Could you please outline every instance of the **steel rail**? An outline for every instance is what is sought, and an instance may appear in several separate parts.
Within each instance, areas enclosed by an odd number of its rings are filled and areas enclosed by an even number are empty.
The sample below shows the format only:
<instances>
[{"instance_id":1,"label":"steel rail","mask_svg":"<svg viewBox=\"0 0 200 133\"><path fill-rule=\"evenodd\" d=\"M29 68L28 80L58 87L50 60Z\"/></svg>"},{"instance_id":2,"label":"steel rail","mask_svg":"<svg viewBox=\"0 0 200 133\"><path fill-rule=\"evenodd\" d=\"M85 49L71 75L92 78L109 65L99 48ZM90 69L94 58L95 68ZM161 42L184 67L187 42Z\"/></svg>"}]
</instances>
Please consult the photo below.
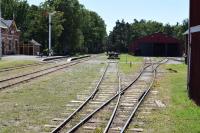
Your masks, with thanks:
<instances>
[{"instance_id":1,"label":"steel rail","mask_svg":"<svg viewBox=\"0 0 200 133\"><path fill-rule=\"evenodd\" d=\"M18 76L13 77L1 80L0 79L0 83L3 82L4 82L15 79L20 78L26 76L27 76L38 73L44 71L48 70L59 67L63 66L68 65L71 63L74 63L72 62L68 62L70 63L66 63L59 65L57 65L43 69L36 71L26 74L25 74Z\"/></svg>"},{"instance_id":2,"label":"steel rail","mask_svg":"<svg viewBox=\"0 0 200 133\"><path fill-rule=\"evenodd\" d=\"M0 71L0 73L3 72L15 70L20 69L27 68L25 67L38 66L47 64L51 64L53 60L54 61L58 61L67 59L67 57L62 58L58 59L58 58L50 60L45 62L46 61L37 63L22 65L18 65L14 67L1 68ZM88 56L84 56L81 58L85 58ZM79 57L74 57L75 59ZM81 59L80 57L79 59Z\"/></svg>"},{"instance_id":3,"label":"steel rail","mask_svg":"<svg viewBox=\"0 0 200 133\"><path fill-rule=\"evenodd\" d=\"M171 60L183 63L185 60L179 60L173 57L168 57L169 60Z\"/></svg>"},{"instance_id":4,"label":"steel rail","mask_svg":"<svg viewBox=\"0 0 200 133\"><path fill-rule=\"evenodd\" d=\"M118 97L118 99L114 109L108 123L107 124L106 128L105 128L103 133L107 133L114 119L117 112L118 106L119 106L122 94L119 94ZM146 60L145 60L143 65L148 64L147 62L146 64ZM120 85L119 89L120 87L119 93L121 90L121 83ZM119 78L121 77L119 76L118 74ZM121 80L122 79L120 79L120 80Z\"/></svg>"},{"instance_id":5,"label":"steel rail","mask_svg":"<svg viewBox=\"0 0 200 133\"><path fill-rule=\"evenodd\" d=\"M119 94L118 97L117 102L114 109L112 114L106 127L104 131L104 133L107 133L112 123L116 113L118 107L120 102L121 96L121 94ZM118 77L119 83L119 87L118 94L121 90L121 79L119 73L119 68L118 71Z\"/></svg>"},{"instance_id":6,"label":"steel rail","mask_svg":"<svg viewBox=\"0 0 200 133\"><path fill-rule=\"evenodd\" d=\"M115 95L108 100L104 103L98 108L82 120L76 125L67 132L68 133L73 133L75 131L87 121L94 115L99 111L102 109L112 101L118 97L119 95L123 95L125 91L129 89L141 76L144 72L144 70L151 66L152 65L149 65L145 66L146 62L145 60L144 66L141 70L139 74L137 75L136 79L133 80L132 83L131 83L125 88ZM164 61L162 60L160 61L158 62L160 62Z\"/></svg>"},{"instance_id":7,"label":"steel rail","mask_svg":"<svg viewBox=\"0 0 200 133\"><path fill-rule=\"evenodd\" d=\"M144 100L146 96L147 96L151 89L155 81L158 67L163 64L167 62L168 60L168 59L164 62L163 62L164 60L159 61L160 63L158 64L159 63L155 63L159 65L157 65L154 69L153 67L152 73L153 71L153 77L151 82L148 88L143 92L141 96L138 97L138 101L136 105L131 113L131 114L130 116L121 130L120 133L124 133L128 127L136 113L141 104ZM153 62L152 66L155 65Z\"/></svg>"},{"instance_id":8,"label":"steel rail","mask_svg":"<svg viewBox=\"0 0 200 133\"><path fill-rule=\"evenodd\" d=\"M68 133L73 133L75 131L87 121L94 115L99 111L102 109L112 101L120 95L123 95L126 90L130 88L130 86L132 86L140 77L143 73L145 69L149 67L150 66L152 65L147 65L149 66L144 66L140 72L137 76L135 80L134 78L134 82L133 80L132 83L131 83L125 88L116 94L105 102L98 108L91 113L82 120L76 125L67 132Z\"/></svg>"},{"instance_id":9,"label":"steel rail","mask_svg":"<svg viewBox=\"0 0 200 133\"><path fill-rule=\"evenodd\" d=\"M3 72L15 70L24 68L34 66L38 66L46 64L50 64L53 63L49 61L47 62L41 62L29 64L23 65L18 65L14 67L1 68L0 71L0 73ZM64 58L60 59L53 59L52 61L64 60L62 59Z\"/></svg>"},{"instance_id":10,"label":"steel rail","mask_svg":"<svg viewBox=\"0 0 200 133\"><path fill-rule=\"evenodd\" d=\"M69 118L67 118L58 126L50 133L56 133L60 131L60 129L61 131L63 127L77 114L92 98L93 100L93 98L99 90L99 87L103 80L108 69L110 63L108 63L102 75L95 88L91 95L74 111L70 116L67 117Z\"/></svg>"},{"instance_id":11,"label":"steel rail","mask_svg":"<svg viewBox=\"0 0 200 133\"><path fill-rule=\"evenodd\" d=\"M47 63L34 63L32 64L23 65L19 66L21 65L14 67L9 67L0 69L0 72L4 72L13 70L20 69L31 66L39 66Z\"/></svg>"},{"instance_id":12,"label":"steel rail","mask_svg":"<svg viewBox=\"0 0 200 133\"><path fill-rule=\"evenodd\" d=\"M36 71L26 74L25 74L18 76L13 77L1 80L0 79L0 83L4 82L15 79L27 76L41 72L55 68L67 65L67 64L71 64L69 63L66 64L65 62L65 64L53 66L54 67L50 67Z\"/></svg>"},{"instance_id":13,"label":"steel rail","mask_svg":"<svg viewBox=\"0 0 200 133\"><path fill-rule=\"evenodd\" d=\"M82 62L85 61L90 60L88 59L83 59L79 60L77 62L77 59L75 63L75 61L70 63L68 63L64 65L63 64L59 66L60 65L56 66L58 67L62 67L60 68L58 68L54 70L47 72L46 73L31 77L27 79L20 81L19 81L15 83L10 84L2 87L0 87L0 90L13 86L27 81L38 78L39 77L52 73L66 68L72 66L73 66ZM19 76L15 78L9 79L7 81L15 79L23 77L30 75L32 75L30 74L28 74L24 76ZM54 67L49 69L48 70L55 68L56 68L56 67ZM38 72L34 73L31 73L33 74L40 73ZM2 82L6 82L6 81L2 81ZM43 71L45 71L44 69ZM42 72L41 70L40 72Z\"/></svg>"}]
</instances>

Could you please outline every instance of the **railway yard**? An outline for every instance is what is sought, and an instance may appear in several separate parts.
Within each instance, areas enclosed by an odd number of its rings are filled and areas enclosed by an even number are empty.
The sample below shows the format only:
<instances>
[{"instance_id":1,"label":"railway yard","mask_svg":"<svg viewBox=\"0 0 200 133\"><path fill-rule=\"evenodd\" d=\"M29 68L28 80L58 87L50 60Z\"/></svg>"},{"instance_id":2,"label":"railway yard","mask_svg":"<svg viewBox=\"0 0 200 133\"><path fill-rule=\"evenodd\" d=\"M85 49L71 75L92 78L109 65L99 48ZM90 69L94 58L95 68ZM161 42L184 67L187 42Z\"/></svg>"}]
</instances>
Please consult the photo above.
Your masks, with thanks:
<instances>
[{"instance_id":1,"label":"railway yard","mask_svg":"<svg viewBox=\"0 0 200 133\"><path fill-rule=\"evenodd\" d=\"M84 58L72 58L71 61L67 58L57 59L44 62L38 61L12 61L2 60L3 64L0 64L0 133L19 133L70 133L74 132L81 133L99 133L148 132L195 132L200 132L199 125L200 110L194 103L187 98L186 77L187 69L185 63L176 58L136 57L126 54L120 55L120 59L107 59L107 55L101 54L99 55L84 56Z\"/></svg>"}]
</instances>

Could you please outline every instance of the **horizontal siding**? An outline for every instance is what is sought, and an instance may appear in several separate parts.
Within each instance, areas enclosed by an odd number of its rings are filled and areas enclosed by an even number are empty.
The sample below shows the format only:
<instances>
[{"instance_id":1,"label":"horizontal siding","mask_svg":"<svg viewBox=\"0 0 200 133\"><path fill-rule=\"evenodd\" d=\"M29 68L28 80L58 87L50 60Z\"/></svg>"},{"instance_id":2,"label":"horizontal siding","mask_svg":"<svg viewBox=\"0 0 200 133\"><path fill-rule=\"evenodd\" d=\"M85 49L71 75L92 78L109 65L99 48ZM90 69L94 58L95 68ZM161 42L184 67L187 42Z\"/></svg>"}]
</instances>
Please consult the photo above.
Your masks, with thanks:
<instances>
[{"instance_id":1,"label":"horizontal siding","mask_svg":"<svg viewBox=\"0 0 200 133\"><path fill-rule=\"evenodd\" d=\"M195 26L200 25L200 0L189 0L191 1L190 6L190 23L191 27Z\"/></svg>"},{"instance_id":2,"label":"horizontal siding","mask_svg":"<svg viewBox=\"0 0 200 133\"><path fill-rule=\"evenodd\" d=\"M191 61L190 65L191 63L190 74L189 93L190 97L193 99L200 105L200 33L193 33L192 36L191 53Z\"/></svg>"},{"instance_id":3,"label":"horizontal siding","mask_svg":"<svg viewBox=\"0 0 200 133\"><path fill-rule=\"evenodd\" d=\"M192 98L199 106L200 104L200 32L196 32L198 33L192 33L191 40L191 51L190 56L191 56L189 71L189 87L188 85L189 90L189 94L190 98ZM191 27L195 26L200 25L200 15L199 11L200 7L200 0L190 0L190 25Z\"/></svg>"}]
</instances>

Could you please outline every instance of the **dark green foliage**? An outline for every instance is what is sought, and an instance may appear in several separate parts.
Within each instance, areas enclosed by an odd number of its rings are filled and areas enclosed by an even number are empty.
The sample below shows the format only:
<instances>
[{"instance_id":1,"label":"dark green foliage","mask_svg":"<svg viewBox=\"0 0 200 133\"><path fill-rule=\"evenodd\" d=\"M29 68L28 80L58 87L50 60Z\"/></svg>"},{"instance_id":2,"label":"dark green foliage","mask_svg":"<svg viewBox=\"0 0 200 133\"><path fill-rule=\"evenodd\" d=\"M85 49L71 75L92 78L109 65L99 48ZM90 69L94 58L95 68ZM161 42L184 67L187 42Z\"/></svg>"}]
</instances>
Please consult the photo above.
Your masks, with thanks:
<instances>
[{"instance_id":1,"label":"dark green foliage","mask_svg":"<svg viewBox=\"0 0 200 133\"><path fill-rule=\"evenodd\" d=\"M84 38L84 49L83 49L85 52L94 53L102 52L104 50L105 38L106 32L105 28L106 26L103 20L97 13L83 9L82 12L82 26L81 28L83 32Z\"/></svg>"},{"instance_id":2,"label":"dark green foliage","mask_svg":"<svg viewBox=\"0 0 200 133\"><path fill-rule=\"evenodd\" d=\"M130 24L125 22L123 19L120 23L119 19L116 23L116 26L114 27L112 32L110 32L107 43L107 50L113 51L124 52L128 52L128 45L130 45L133 41L145 36L155 33L156 33L160 32L176 38L180 40L182 43L184 48L185 38L183 34L187 29L188 27L188 20L184 20L182 24L177 23L176 25L171 25L169 24L163 25L163 23L161 23L154 21L147 21L143 19L139 21L135 19L134 18L134 22Z\"/></svg>"},{"instance_id":3,"label":"dark green foliage","mask_svg":"<svg viewBox=\"0 0 200 133\"><path fill-rule=\"evenodd\" d=\"M45 2L40 4L40 6L36 6L34 5L30 6L27 1L21 0L2 0L2 10L4 19L13 19L13 15L19 30L21 30L22 35L21 36L21 41L27 41L33 39L37 41L42 44L42 49L45 50L48 48L48 12L58 11L52 18L52 45L53 49L56 54L74 54L79 52L90 53L95 53L102 52L104 45L106 34L106 27L104 22L100 16L94 12L89 11L85 9L83 5L79 4L78 0L49 0Z\"/></svg>"},{"instance_id":4,"label":"dark green foliage","mask_svg":"<svg viewBox=\"0 0 200 133\"><path fill-rule=\"evenodd\" d=\"M108 47L109 51L113 51L122 52L127 52L128 48L128 44L132 43L131 42L131 37L132 33L131 26L129 23L125 23L123 19L122 22L118 21L117 20L116 25L113 30L110 34L108 43Z\"/></svg>"}]
</instances>

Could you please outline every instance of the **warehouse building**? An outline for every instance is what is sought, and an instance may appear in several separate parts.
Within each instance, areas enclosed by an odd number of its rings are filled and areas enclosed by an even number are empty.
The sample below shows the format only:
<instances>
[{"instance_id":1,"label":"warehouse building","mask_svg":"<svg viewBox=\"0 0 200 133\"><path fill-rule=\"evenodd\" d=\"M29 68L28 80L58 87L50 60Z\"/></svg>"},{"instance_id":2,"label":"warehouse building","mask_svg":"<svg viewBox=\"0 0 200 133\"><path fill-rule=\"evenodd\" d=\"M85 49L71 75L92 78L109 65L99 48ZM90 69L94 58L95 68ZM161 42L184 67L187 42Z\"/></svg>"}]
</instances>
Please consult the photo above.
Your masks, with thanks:
<instances>
[{"instance_id":1,"label":"warehouse building","mask_svg":"<svg viewBox=\"0 0 200 133\"><path fill-rule=\"evenodd\" d=\"M182 56L183 52L183 49L181 44L180 41L172 37L166 35L162 33L154 33L154 34L147 36L141 38L133 42L129 47L129 52L137 56L148 56L165 57L177 57Z\"/></svg>"},{"instance_id":2,"label":"warehouse building","mask_svg":"<svg viewBox=\"0 0 200 133\"><path fill-rule=\"evenodd\" d=\"M200 66L200 12L199 14L200 1L198 0L190 0L190 24L189 29L186 33L188 38L188 47L187 45L188 51L188 90L190 98L194 100L199 106L200 104L200 88L199 84L200 76L200 70L199 72Z\"/></svg>"}]
</instances>

